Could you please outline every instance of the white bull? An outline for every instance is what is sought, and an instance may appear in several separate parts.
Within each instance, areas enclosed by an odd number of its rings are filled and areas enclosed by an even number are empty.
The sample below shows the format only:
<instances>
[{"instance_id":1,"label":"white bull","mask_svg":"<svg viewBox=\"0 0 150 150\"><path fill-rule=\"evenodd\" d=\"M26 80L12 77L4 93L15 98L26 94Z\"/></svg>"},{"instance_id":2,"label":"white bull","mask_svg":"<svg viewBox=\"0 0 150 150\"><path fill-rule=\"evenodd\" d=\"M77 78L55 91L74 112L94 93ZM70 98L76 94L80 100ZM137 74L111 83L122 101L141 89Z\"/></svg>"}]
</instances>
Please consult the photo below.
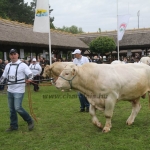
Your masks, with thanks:
<instances>
[{"instance_id":1,"label":"white bull","mask_svg":"<svg viewBox=\"0 0 150 150\"><path fill-rule=\"evenodd\" d=\"M130 64L122 66L122 64L108 65L110 64L100 64L100 65L93 63L88 63L81 66L73 66L69 65L65 67L65 68L61 73L59 77L56 82L56 87L60 89L69 89L71 88L79 91L86 96L90 104L90 109L89 111L92 117L92 123L101 128L102 128L102 124L99 121L96 116L96 109L103 110L106 118L106 122L102 132L109 132L112 126L111 121L113 114L114 109L116 102L121 100L128 101L132 103L132 110L131 114L126 122L129 126L133 123L135 118L140 110L141 106L139 100L140 102L140 97L150 90L150 67L144 64L134 65L136 64Z\"/></svg>"},{"instance_id":2,"label":"white bull","mask_svg":"<svg viewBox=\"0 0 150 150\"><path fill-rule=\"evenodd\" d=\"M145 64L150 65L150 57L142 57L140 60L141 62Z\"/></svg>"}]
</instances>

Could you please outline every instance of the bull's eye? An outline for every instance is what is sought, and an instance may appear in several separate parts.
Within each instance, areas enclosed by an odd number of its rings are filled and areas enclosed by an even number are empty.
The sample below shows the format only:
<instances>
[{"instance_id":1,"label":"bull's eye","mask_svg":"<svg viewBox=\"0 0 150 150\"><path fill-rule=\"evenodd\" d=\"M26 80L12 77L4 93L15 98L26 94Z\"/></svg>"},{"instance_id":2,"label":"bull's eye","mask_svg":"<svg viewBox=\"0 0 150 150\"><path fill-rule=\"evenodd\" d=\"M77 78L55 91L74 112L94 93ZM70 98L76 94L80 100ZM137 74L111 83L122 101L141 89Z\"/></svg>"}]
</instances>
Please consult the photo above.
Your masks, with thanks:
<instances>
[{"instance_id":1,"label":"bull's eye","mask_svg":"<svg viewBox=\"0 0 150 150\"><path fill-rule=\"evenodd\" d=\"M68 73L64 74L67 75L68 75Z\"/></svg>"}]
</instances>

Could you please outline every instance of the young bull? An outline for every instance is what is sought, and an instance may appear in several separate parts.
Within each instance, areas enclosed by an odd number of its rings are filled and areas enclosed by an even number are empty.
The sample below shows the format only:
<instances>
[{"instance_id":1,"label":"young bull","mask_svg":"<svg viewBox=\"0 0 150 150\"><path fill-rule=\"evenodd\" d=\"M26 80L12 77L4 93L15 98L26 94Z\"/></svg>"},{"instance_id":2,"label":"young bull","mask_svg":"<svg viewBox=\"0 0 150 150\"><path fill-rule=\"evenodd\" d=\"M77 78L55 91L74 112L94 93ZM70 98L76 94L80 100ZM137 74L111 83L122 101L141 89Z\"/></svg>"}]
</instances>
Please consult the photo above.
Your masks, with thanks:
<instances>
[{"instance_id":1,"label":"young bull","mask_svg":"<svg viewBox=\"0 0 150 150\"><path fill-rule=\"evenodd\" d=\"M90 113L92 117L92 122L98 127L102 128L102 124L101 124L96 116L96 109L103 110L106 118L106 122L102 132L109 132L112 126L111 124L111 120L116 102L121 101L119 100L130 101L132 104L132 110L131 114L126 122L129 126L133 123L135 118L140 110L141 106L139 100L140 102L140 97L150 90L150 69L148 65L142 64L137 65L133 64L124 65L120 64L111 65L107 64L102 64L88 63L81 66L73 66L69 65L65 67L65 68L61 73L59 77L56 82L56 87L60 89L69 89L71 88L79 91L85 95L90 103Z\"/></svg>"},{"instance_id":2,"label":"young bull","mask_svg":"<svg viewBox=\"0 0 150 150\"><path fill-rule=\"evenodd\" d=\"M46 65L43 72L42 76L45 78L46 77L53 78L54 79L54 83L55 82L62 71L66 65L71 64L73 65L73 62L56 62L50 65Z\"/></svg>"}]
</instances>

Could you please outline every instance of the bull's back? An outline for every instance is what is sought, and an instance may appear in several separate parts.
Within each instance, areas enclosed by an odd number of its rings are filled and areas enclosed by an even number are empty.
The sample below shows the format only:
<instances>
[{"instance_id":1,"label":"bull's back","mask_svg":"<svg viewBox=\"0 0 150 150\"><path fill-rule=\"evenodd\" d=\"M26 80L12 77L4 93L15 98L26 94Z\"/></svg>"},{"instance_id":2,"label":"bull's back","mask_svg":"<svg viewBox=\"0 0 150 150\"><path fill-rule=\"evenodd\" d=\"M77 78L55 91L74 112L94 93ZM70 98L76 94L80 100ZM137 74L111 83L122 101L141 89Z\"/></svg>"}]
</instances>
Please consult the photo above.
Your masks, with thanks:
<instances>
[{"instance_id":1,"label":"bull's back","mask_svg":"<svg viewBox=\"0 0 150 150\"><path fill-rule=\"evenodd\" d=\"M89 79L91 79L90 83L93 83L93 86L91 90L97 90L97 92L102 92L107 94L111 92L117 93L119 99L130 99L144 95L144 93L150 89L150 68L148 65L142 64L137 64L139 65L133 64L128 64L126 65L118 64L112 65L114 64L105 64L97 65L99 64L93 65L88 64L83 66L84 72L84 73L89 74ZM87 71L84 70L86 69Z\"/></svg>"}]
</instances>

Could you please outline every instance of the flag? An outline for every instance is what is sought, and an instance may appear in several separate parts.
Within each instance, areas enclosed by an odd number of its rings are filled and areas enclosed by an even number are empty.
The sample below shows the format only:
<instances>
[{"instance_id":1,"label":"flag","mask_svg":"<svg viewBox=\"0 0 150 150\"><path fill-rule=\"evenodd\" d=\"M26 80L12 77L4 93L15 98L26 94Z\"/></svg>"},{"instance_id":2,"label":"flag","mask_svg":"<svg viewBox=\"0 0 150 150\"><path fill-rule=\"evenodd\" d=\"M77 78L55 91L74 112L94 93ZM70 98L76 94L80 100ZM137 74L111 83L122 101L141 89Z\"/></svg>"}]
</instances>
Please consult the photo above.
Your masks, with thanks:
<instances>
[{"instance_id":1,"label":"flag","mask_svg":"<svg viewBox=\"0 0 150 150\"><path fill-rule=\"evenodd\" d=\"M49 15L49 0L37 0L35 14L35 16L33 30L34 32L49 33L50 27L49 18L50 20Z\"/></svg>"},{"instance_id":2,"label":"flag","mask_svg":"<svg viewBox=\"0 0 150 150\"><path fill-rule=\"evenodd\" d=\"M127 15L119 15L118 18L118 42L120 39L121 41L124 34L126 28L129 21L130 15L129 14Z\"/></svg>"}]
</instances>

